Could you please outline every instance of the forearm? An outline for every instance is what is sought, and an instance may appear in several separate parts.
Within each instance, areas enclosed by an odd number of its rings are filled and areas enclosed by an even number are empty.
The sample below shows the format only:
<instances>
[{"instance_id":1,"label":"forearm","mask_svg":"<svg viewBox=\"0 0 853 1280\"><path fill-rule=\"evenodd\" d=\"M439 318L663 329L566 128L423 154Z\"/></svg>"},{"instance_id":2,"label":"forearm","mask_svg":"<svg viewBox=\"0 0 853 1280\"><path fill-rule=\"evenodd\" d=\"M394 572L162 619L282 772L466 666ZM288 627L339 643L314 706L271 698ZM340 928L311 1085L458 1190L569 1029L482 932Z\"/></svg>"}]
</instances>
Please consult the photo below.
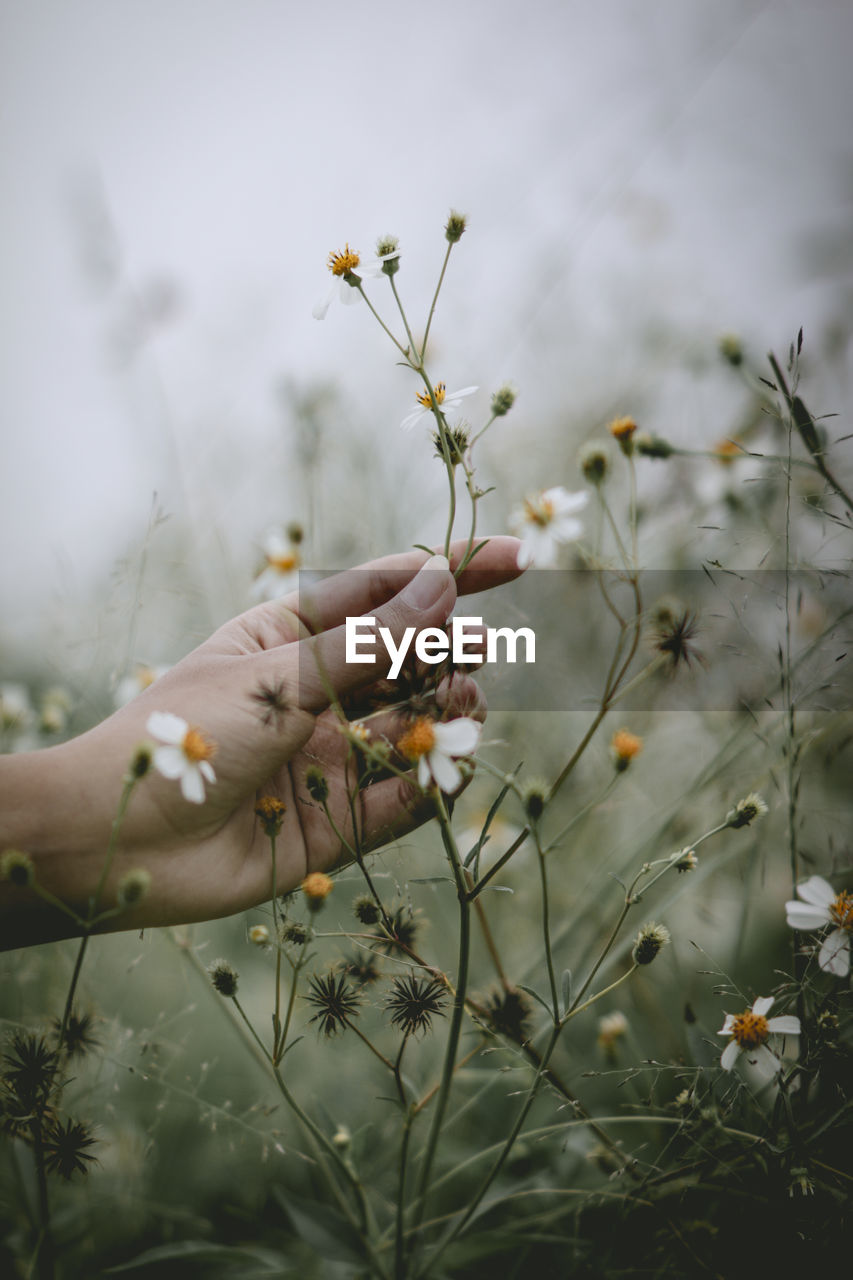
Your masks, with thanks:
<instances>
[{"instance_id":1,"label":"forearm","mask_svg":"<svg viewBox=\"0 0 853 1280\"><path fill-rule=\"evenodd\" d=\"M0 756L0 855L11 849L26 855L31 860L33 885L0 879L0 949L10 949L82 934L81 920L86 922L107 854L112 822L102 800L104 784L116 791L115 808L121 795L121 770L115 764L110 772L116 775L104 780L89 764L88 734L72 742L34 752ZM106 889L101 909L114 903L114 875ZM120 927L133 927L132 919L123 919Z\"/></svg>"}]
</instances>

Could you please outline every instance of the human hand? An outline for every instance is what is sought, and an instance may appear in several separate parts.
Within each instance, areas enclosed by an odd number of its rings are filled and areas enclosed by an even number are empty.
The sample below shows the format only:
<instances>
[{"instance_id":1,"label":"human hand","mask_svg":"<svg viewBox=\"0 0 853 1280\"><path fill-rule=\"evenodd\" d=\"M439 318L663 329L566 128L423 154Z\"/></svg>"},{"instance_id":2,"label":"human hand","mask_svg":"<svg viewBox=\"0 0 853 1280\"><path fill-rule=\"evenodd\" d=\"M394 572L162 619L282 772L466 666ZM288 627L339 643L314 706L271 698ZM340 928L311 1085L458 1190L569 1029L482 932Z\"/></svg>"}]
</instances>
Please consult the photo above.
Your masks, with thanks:
<instances>
[{"instance_id":1,"label":"human hand","mask_svg":"<svg viewBox=\"0 0 853 1280\"><path fill-rule=\"evenodd\" d=\"M459 593L475 592L518 576L516 539L492 538L457 581L446 567L421 569L429 557L418 551L387 557L324 581L310 592L259 605L229 622L131 702L81 738L27 758L43 793L51 796L52 822L39 821L28 843L25 833L3 831L2 842L32 851L40 884L83 916L100 874L124 775L147 732L152 712L169 712L197 728L216 748L211 760L216 776L201 804L188 803L177 784L151 769L132 794L99 909L115 902L115 885L128 870L141 866L151 874L151 888L144 901L109 921L110 929L182 923L228 915L269 899L272 893L270 842L255 812L259 798L272 795L287 806L276 842L276 890L289 891L309 872L333 867L345 853L335 828L352 842L353 814L348 794L354 782L351 742L341 730L341 704L352 719L386 677L390 660L377 645L375 666L346 664L343 619L370 613L399 640L406 627L444 626ZM435 813L432 798L406 779L379 775L358 792L355 814L361 850L371 850L413 829ZM61 917L47 921L43 905L31 893L0 885L0 900L15 938L6 930L5 946L18 946L73 932ZM437 689L436 706L445 716L485 717L484 701L471 677L456 675ZM320 769L329 787L328 807L334 826L306 789L306 773L312 766ZM389 711L371 722L374 734L395 744L405 723ZM454 546L450 564L457 563L466 545Z\"/></svg>"}]
</instances>

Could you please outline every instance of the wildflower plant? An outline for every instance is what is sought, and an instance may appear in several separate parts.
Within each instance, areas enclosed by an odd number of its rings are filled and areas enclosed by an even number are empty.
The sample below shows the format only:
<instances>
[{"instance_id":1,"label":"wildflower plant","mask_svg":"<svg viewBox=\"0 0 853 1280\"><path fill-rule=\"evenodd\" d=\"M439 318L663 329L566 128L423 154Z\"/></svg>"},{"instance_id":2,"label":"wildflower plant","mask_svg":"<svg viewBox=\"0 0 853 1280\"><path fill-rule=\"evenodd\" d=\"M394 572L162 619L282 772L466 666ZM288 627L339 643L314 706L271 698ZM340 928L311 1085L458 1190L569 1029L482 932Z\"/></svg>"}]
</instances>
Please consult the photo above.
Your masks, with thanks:
<instances>
[{"instance_id":1,"label":"wildflower plant","mask_svg":"<svg viewBox=\"0 0 853 1280\"><path fill-rule=\"evenodd\" d=\"M585 1250L591 1274L627 1273L621 1234L652 1240L655 1273L676 1280L714 1243L715 1219L729 1223L731 1190L794 1200L819 1193L841 1212L849 1181L834 1131L850 1136L849 893L810 871L820 857L813 827L804 843L801 783L808 751L830 750L799 704L816 670L818 643L799 656L794 639L792 477L801 465L849 535L839 504L847 498L799 392L799 341L784 373L775 359L755 395L776 414L781 452L766 461L784 495L781 610L786 627L772 676L759 689L763 712L721 731L710 761L692 743L717 729L661 727L649 709L679 681L701 681L715 658L712 624L691 600L653 601L643 569L646 467L723 466L712 450L687 450L639 426L634 416L602 417L577 459L578 476L543 474L540 488L494 495L489 516L519 533L518 566L544 576L571 558L591 579L606 625L592 627L602 677L550 738L521 715L493 737L475 716L446 710L459 682L455 664L408 665L369 702L343 706L330 688L326 733L344 760L344 807L320 755L284 790L271 782L245 800L247 826L261 838L269 871L269 900L215 939L169 929L169 982L186 965L207 995L218 1055L227 1037L252 1071L247 1109L219 1108L241 1142L260 1142L289 1225L269 1230L263 1265L287 1274L309 1257L345 1276L403 1280L473 1275L500 1247L515 1253L510 1269L565 1270L568 1248ZM131 797L140 786L178 807L207 805L222 786L212 763L220 744L167 708L165 695L128 767L102 872L86 905L54 902L80 933L63 1011L49 1034L14 1032L0 1067L3 1127L31 1156L38 1201L32 1220L29 1274L55 1275L50 1178L97 1178L103 1129L64 1111L78 1063L101 1052L100 1025L78 1002L82 969L95 932L157 891L155 865L112 874ZM405 298L406 256L395 236L383 235L368 258L347 242L328 256L329 292L313 311L319 320L338 299L372 325L411 378L410 403L399 407L407 438L430 437L448 489L440 553L457 578L477 562L483 504L492 494L477 470L491 432L508 428L520 394L510 382L496 387L478 418L477 369L448 384L429 353L441 295L468 222L451 211L436 286L417 311ZM393 781L411 809L434 820L422 849L375 854L364 833L372 787ZM308 552L301 526L271 532L252 594L272 602L289 590ZM342 864L282 878L286 836L293 818L323 827L342 849ZM271 741L300 710L274 678L248 692L246 703ZM46 895L26 850L0 850L0 874L15 893ZM737 981L693 941L706 912L740 966ZM773 940L775 965L762 964L750 931L758 884ZM730 375L751 373L743 348L727 338L721 350ZM165 1068L149 1070L164 1094L188 1092ZM481 790L477 824L465 826L466 785ZM167 1245L137 1263L180 1260ZM726 884L727 912L716 909L715 876ZM244 1264L223 1238L222 1266ZM6 694L8 728L23 704ZM717 1255L709 1272L727 1274Z\"/></svg>"}]
</instances>

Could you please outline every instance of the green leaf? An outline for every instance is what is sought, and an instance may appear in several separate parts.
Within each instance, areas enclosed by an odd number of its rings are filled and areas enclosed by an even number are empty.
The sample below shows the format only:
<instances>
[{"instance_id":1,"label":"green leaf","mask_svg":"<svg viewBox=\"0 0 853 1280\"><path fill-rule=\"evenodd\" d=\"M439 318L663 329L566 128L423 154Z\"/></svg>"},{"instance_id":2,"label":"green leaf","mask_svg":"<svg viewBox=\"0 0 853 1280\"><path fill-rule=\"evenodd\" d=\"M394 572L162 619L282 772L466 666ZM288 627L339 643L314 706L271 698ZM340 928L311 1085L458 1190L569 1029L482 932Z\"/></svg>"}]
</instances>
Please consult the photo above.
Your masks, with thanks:
<instances>
[{"instance_id":1,"label":"green leaf","mask_svg":"<svg viewBox=\"0 0 853 1280\"><path fill-rule=\"evenodd\" d=\"M553 1019L554 1011L542 996L533 988L522 984L518 984L520 989L535 999L548 1013L549 1017Z\"/></svg>"},{"instance_id":2,"label":"green leaf","mask_svg":"<svg viewBox=\"0 0 853 1280\"><path fill-rule=\"evenodd\" d=\"M346 1221L328 1205L308 1200L275 1186L274 1194L300 1238L320 1256L332 1261L364 1264L364 1250L358 1238Z\"/></svg>"}]
</instances>

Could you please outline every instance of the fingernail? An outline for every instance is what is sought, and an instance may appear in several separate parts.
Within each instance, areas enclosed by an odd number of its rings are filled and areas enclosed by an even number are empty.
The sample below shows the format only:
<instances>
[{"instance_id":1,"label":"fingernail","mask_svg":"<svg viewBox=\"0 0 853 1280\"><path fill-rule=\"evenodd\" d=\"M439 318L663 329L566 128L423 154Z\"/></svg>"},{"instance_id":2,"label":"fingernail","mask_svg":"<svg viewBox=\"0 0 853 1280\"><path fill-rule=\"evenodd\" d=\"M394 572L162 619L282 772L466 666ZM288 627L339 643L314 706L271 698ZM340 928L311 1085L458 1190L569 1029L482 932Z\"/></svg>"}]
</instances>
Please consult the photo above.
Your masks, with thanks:
<instances>
[{"instance_id":1,"label":"fingernail","mask_svg":"<svg viewBox=\"0 0 853 1280\"><path fill-rule=\"evenodd\" d=\"M449 570L449 562L444 555L434 555L423 565L417 574L407 585L401 593L401 600L406 604L419 610L423 610L434 604L445 590L447 583L445 575Z\"/></svg>"}]
</instances>

